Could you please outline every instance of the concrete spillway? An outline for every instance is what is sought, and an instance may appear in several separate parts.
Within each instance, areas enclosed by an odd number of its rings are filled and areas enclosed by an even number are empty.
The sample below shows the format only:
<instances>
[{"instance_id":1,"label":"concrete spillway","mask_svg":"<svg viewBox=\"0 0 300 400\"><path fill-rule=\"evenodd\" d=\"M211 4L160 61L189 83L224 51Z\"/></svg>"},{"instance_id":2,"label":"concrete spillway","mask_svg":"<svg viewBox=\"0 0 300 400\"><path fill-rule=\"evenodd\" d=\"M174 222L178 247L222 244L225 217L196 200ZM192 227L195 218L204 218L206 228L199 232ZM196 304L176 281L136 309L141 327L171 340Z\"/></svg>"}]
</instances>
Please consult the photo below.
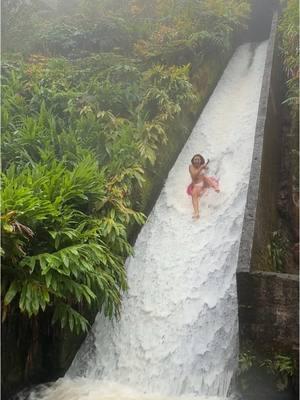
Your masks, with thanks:
<instances>
[{"instance_id":1,"label":"concrete spillway","mask_svg":"<svg viewBox=\"0 0 300 400\"><path fill-rule=\"evenodd\" d=\"M200 399L226 398L237 361L238 337L236 287L235 273L252 156L256 120L267 46L265 42L258 45L246 44L237 49L171 171L155 206L139 235L134 248L134 256L127 260L129 290L124 299L120 320L112 322L99 314L90 333L65 377L48 388L32 392L30 399L60 400L149 399L191 398ZM186 195L185 189L189 182L188 165L193 154L199 152L210 159L210 174L220 178L220 193L210 192L200 200L200 221L192 220L191 198Z\"/></svg>"}]
</instances>

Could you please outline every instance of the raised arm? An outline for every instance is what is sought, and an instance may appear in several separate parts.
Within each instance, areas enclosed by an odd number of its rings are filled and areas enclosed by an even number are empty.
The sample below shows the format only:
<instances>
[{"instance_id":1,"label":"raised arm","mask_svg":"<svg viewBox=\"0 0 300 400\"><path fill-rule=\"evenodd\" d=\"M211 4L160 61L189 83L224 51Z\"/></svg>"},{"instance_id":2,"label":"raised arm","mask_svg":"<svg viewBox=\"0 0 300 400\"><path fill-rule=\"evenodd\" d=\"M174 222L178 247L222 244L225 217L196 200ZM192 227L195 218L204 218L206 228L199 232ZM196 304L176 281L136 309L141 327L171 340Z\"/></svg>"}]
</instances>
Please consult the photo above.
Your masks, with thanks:
<instances>
[{"instance_id":1,"label":"raised arm","mask_svg":"<svg viewBox=\"0 0 300 400\"><path fill-rule=\"evenodd\" d=\"M199 170L199 174L200 174L207 171L208 169L208 161L207 163L201 166Z\"/></svg>"}]
</instances>

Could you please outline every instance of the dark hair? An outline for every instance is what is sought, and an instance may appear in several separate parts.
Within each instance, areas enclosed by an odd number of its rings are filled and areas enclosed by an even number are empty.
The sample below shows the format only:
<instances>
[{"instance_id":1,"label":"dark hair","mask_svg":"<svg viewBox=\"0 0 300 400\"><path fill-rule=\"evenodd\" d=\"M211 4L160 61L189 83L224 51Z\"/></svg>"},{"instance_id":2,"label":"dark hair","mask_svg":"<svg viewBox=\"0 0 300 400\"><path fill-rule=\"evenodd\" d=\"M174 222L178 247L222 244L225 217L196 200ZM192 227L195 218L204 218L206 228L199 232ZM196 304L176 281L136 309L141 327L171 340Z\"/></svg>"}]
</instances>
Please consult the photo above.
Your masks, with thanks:
<instances>
[{"instance_id":1,"label":"dark hair","mask_svg":"<svg viewBox=\"0 0 300 400\"><path fill-rule=\"evenodd\" d=\"M205 160L203 156L200 154L196 154L192 157L191 162L193 164L194 164L194 160L197 156L198 157L201 159L201 165L205 164Z\"/></svg>"}]
</instances>

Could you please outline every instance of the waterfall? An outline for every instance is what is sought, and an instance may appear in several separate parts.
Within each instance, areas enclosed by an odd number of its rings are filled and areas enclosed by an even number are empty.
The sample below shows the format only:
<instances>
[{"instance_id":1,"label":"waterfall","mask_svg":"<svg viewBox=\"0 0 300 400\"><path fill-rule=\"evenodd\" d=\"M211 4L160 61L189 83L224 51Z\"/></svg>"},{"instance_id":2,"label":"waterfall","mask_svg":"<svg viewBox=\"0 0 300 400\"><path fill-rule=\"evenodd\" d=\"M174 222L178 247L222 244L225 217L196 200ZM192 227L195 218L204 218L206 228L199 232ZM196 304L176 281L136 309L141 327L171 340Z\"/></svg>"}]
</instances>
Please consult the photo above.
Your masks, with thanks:
<instances>
[{"instance_id":1,"label":"waterfall","mask_svg":"<svg viewBox=\"0 0 300 400\"><path fill-rule=\"evenodd\" d=\"M134 246L134 255L126 260L129 289L124 297L120 320L111 322L101 314L97 315L93 328L78 353L65 377L50 386L37 389L31 393L30 399L60 400L153 399L225 399L237 364L238 342L237 301L235 274L252 157L257 113L266 54L267 42L259 44L244 44L237 49L173 167L155 205ZM208 192L200 201L200 220L193 220L191 198L184 192L190 181L188 167L192 155L199 152L210 159L210 174L220 178L220 193Z\"/></svg>"}]
</instances>

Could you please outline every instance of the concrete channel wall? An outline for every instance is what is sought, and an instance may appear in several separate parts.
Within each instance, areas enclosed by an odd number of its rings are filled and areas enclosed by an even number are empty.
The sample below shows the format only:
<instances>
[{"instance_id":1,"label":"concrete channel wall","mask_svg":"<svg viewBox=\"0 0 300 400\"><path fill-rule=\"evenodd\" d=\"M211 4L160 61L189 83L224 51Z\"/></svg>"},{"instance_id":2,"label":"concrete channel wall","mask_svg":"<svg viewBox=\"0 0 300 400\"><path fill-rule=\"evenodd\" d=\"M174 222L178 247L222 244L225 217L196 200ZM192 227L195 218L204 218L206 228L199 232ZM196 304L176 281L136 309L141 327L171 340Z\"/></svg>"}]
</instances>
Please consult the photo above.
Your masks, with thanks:
<instances>
[{"instance_id":1,"label":"concrete channel wall","mask_svg":"<svg viewBox=\"0 0 300 400\"><path fill-rule=\"evenodd\" d=\"M278 179L280 163L280 120L279 109L281 98L280 93L278 93L279 79L278 74L279 66L276 46L278 15L276 11L273 18L267 53L259 105L251 170L240 245L238 263L238 272L254 270L261 260L263 262L266 256L267 248L272 230L275 230L277 217L276 208L276 197L278 190Z\"/></svg>"},{"instance_id":2,"label":"concrete channel wall","mask_svg":"<svg viewBox=\"0 0 300 400\"><path fill-rule=\"evenodd\" d=\"M237 286L239 309L239 323L240 343L250 342L255 345L257 351L265 352L273 349L290 353L294 353L298 346L298 276L278 273L260 272L268 258L268 245L271 239L272 232L278 229L276 225L278 220L276 203L277 199L279 179L281 147L280 127L281 129L280 112L282 99L281 92L281 68L278 50L278 12L274 11L273 16L259 106L252 163L238 260L237 277Z\"/></svg>"},{"instance_id":3,"label":"concrete channel wall","mask_svg":"<svg viewBox=\"0 0 300 400\"><path fill-rule=\"evenodd\" d=\"M239 293L240 334L244 341L246 339L256 344L257 350L274 352L278 348L281 352L293 354L297 353L298 349L298 325L294 322L298 317L298 277L293 275L260 271L262 272L244 273L238 275Z\"/></svg>"}]
</instances>

